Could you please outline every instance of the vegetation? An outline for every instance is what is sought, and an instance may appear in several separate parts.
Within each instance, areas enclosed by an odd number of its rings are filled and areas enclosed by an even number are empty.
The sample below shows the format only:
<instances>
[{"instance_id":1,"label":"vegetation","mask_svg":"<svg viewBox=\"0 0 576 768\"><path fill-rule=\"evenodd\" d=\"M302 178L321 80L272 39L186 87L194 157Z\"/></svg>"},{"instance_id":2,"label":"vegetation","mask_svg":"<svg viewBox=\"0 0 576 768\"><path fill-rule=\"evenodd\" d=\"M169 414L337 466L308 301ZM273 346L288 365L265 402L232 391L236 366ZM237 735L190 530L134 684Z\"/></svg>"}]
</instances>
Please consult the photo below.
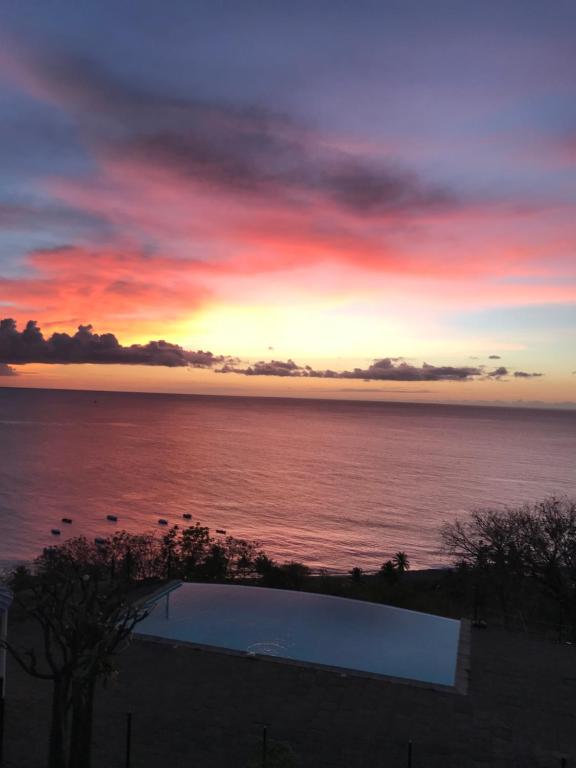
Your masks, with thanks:
<instances>
[{"instance_id":1,"label":"vegetation","mask_svg":"<svg viewBox=\"0 0 576 768\"><path fill-rule=\"evenodd\" d=\"M29 567L18 567L8 576L19 608L41 628L41 648L18 648L7 642L6 648L20 666L33 677L52 682L53 688L48 768L89 768L94 693L98 683L104 682L114 673L114 657L126 644L136 624L147 615L142 603L143 587L169 579L204 581L230 581L256 579L267 586L300 589L309 575L308 567L296 562L277 564L260 551L255 543L233 537L213 538L208 528L198 524L182 529L173 527L160 537L149 534L136 535L120 532L102 541L92 542L82 536L48 549Z\"/></svg>"},{"instance_id":2,"label":"vegetation","mask_svg":"<svg viewBox=\"0 0 576 768\"><path fill-rule=\"evenodd\" d=\"M576 636L576 501L551 497L541 502L512 509L496 510L490 509L473 512L466 521L456 521L445 526L442 535L445 547L452 556L461 582L473 586L476 600L484 603L492 597L496 600L505 619L518 616L525 624L534 615L543 620L555 620L559 627L566 626L571 637Z\"/></svg>"},{"instance_id":3,"label":"vegetation","mask_svg":"<svg viewBox=\"0 0 576 768\"><path fill-rule=\"evenodd\" d=\"M256 573L261 577L261 582L263 586L278 588L284 588L296 590L302 589L311 573L308 567L300 563L293 561L288 562L278 565L272 560L265 555L260 555L257 559L255 566Z\"/></svg>"},{"instance_id":4,"label":"vegetation","mask_svg":"<svg viewBox=\"0 0 576 768\"><path fill-rule=\"evenodd\" d=\"M442 528L444 547L453 559L454 569L411 573L407 553L399 551L372 575L355 566L347 575L333 576L324 573L313 577L308 567L296 562L276 563L253 542L228 536L214 538L208 529L198 524L185 528L173 527L161 535L118 533L96 544L82 537L45 550L30 568L19 567L10 575L18 606L41 628L41 647L20 649L6 642L7 649L27 673L52 683L53 691L48 768L89 768L94 689L114 672L114 657L125 646L135 625L147 614L142 601L147 588L167 579L253 583L276 588L298 589L374 601L456 617L473 614L510 621L520 618L521 627L540 621L568 627L571 638L576 638L576 502L552 497L539 503L511 509L481 510ZM292 765L294 757L280 746L278 755L271 751L270 765Z\"/></svg>"},{"instance_id":5,"label":"vegetation","mask_svg":"<svg viewBox=\"0 0 576 768\"><path fill-rule=\"evenodd\" d=\"M211 535L209 528L196 524L185 528L172 527L162 536L151 534L131 534L124 531L119 532L97 544L93 544L84 538L74 539L52 550L67 553L78 561L86 562L110 578L133 584L154 580L178 579L186 581L241 581L258 579L267 585L295 589L300 589L310 570L300 563L292 562L277 564L258 548L257 543L229 536L215 537Z\"/></svg>"},{"instance_id":6,"label":"vegetation","mask_svg":"<svg viewBox=\"0 0 576 768\"><path fill-rule=\"evenodd\" d=\"M410 564L408 556L404 551L400 551L395 553L393 560L393 564L397 571L401 574L409 570Z\"/></svg>"},{"instance_id":7,"label":"vegetation","mask_svg":"<svg viewBox=\"0 0 576 768\"><path fill-rule=\"evenodd\" d=\"M391 585L393 585L397 583L402 575L410 569L409 559L406 553L402 551L400 551L395 554L393 558L384 562L379 572L379 577Z\"/></svg>"},{"instance_id":8,"label":"vegetation","mask_svg":"<svg viewBox=\"0 0 576 768\"><path fill-rule=\"evenodd\" d=\"M31 648L19 649L6 641L6 648L20 666L33 677L52 682L52 704L48 762L49 768L89 768L93 702L96 684L110 677L114 670L113 659L126 643L136 625L147 613L133 600L129 583L123 578L113 578L98 565L95 549L82 540L76 540L68 545L47 549L31 569L18 568L12 580L18 606L41 628L42 649Z\"/></svg>"}]
</instances>

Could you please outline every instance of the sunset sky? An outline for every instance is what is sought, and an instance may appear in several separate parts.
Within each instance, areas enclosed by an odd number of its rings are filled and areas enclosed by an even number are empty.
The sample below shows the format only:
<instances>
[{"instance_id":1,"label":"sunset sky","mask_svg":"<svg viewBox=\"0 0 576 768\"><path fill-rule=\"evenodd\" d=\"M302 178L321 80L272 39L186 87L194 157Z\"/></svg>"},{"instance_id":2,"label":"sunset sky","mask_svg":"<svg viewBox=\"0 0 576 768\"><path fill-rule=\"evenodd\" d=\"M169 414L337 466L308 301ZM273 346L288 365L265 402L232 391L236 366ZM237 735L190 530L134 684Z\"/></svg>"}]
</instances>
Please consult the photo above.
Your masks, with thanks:
<instances>
[{"instance_id":1,"label":"sunset sky","mask_svg":"<svg viewBox=\"0 0 576 768\"><path fill-rule=\"evenodd\" d=\"M467 402L576 404L576 6L573 0L502 0L494 4L459 0L292 0L288 2L159 0L28 0L2 3L0 13L0 316L18 322L0 337L0 385ZM75 333L79 325L92 325L64 348L47 341L54 332ZM37 322L45 341L20 336L29 319ZM179 348L162 348L124 348L161 339ZM120 345L96 336L114 333ZM212 358L186 354L211 351Z\"/></svg>"}]
</instances>

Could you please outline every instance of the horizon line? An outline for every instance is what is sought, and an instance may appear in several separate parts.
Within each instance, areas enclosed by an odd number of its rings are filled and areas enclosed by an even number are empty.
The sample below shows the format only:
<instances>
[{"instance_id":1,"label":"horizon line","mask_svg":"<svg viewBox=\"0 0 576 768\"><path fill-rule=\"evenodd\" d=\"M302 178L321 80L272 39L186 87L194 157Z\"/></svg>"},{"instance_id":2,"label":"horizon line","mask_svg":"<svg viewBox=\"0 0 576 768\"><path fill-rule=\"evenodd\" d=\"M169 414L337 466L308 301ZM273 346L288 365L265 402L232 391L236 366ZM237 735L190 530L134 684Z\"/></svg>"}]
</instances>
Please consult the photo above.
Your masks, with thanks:
<instances>
[{"instance_id":1,"label":"horizon line","mask_svg":"<svg viewBox=\"0 0 576 768\"><path fill-rule=\"evenodd\" d=\"M571 412L576 411L576 402L558 402L547 403L543 401L467 401L431 400L427 401L354 398L321 397L290 395L273 395L261 394L255 395L233 394L213 394L189 392L169 392L145 390L92 389L88 388L54 387L16 386L0 384L0 390L20 391L65 392L82 392L94 394L116 394L156 396L209 398L263 400L283 400L313 402L335 402L378 405L441 406L468 407L473 408L493 408L513 410L550 411Z\"/></svg>"}]
</instances>

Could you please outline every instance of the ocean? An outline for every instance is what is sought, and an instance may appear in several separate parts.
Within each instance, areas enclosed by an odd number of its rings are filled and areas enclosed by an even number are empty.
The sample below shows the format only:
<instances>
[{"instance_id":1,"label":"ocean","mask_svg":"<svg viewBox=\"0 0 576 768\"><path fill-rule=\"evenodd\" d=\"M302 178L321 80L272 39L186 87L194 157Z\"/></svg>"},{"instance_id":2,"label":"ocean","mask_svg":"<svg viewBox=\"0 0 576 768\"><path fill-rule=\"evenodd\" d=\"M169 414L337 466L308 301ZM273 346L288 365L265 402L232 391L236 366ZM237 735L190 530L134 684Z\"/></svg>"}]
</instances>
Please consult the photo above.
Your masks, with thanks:
<instances>
[{"instance_id":1,"label":"ocean","mask_svg":"<svg viewBox=\"0 0 576 768\"><path fill-rule=\"evenodd\" d=\"M0 388L0 561L32 558L46 546L75 535L104 536L116 530L159 531L158 517L183 525L182 513L192 513L193 520L239 537L259 540L267 553L278 559L297 559L312 567L346 571L356 566L372 571L399 549L407 552L415 568L437 567L448 562L438 534L441 525L476 508L533 502L551 494L576 496L576 412L565 411L395 403L80 392ZM107 522L106 514L118 515L118 523ZM50 534L55 526L63 531L59 539ZM62 516L74 519L71 526L61 524Z\"/></svg>"}]
</instances>

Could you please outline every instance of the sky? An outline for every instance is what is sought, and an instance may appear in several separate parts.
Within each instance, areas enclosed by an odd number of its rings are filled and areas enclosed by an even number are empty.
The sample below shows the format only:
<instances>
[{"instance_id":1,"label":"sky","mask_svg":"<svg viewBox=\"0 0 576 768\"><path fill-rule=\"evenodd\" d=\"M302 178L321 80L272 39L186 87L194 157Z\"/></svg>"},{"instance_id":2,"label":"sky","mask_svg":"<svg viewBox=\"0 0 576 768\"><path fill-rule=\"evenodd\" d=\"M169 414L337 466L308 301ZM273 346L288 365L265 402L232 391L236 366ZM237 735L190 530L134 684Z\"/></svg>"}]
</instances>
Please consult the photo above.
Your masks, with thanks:
<instances>
[{"instance_id":1,"label":"sky","mask_svg":"<svg viewBox=\"0 0 576 768\"><path fill-rule=\"evenodd\" d=\"M576 406L576 4L570 0L502 0L497 4L460 0L299 0L281 1L160 0L12 0L0 6L0 319L0 386L50 387L204 393Z\"/></svg>"}]
</instances>

